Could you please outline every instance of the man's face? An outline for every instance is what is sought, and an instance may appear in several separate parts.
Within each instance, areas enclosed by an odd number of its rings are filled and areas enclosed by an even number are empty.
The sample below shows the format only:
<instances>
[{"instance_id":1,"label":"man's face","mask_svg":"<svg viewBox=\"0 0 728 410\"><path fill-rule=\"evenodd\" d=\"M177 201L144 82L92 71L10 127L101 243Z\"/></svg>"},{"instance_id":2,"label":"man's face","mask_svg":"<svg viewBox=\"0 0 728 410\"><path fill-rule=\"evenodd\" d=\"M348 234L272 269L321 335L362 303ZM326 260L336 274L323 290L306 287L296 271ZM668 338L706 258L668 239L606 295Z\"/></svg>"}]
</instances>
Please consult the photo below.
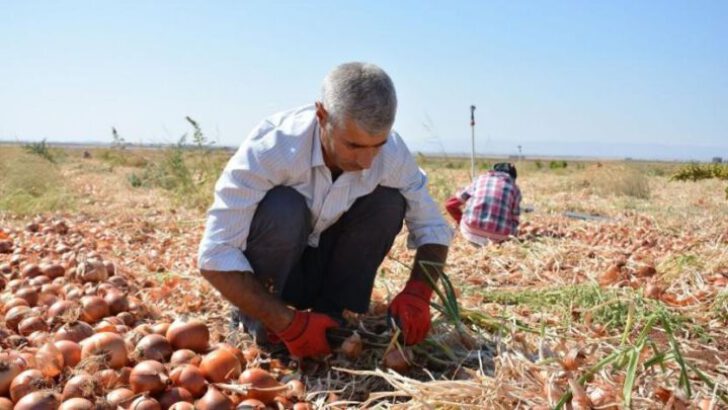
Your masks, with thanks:
<instances>
[{"instance_id":1,"label":"man's face","mask_svg":"<svg viewBox=\"0 0 728 410\"><path fill-rule=\"evenodd\" d=\"M352 120L347 118L342 125L329 122L328 114L321 103L316 103L317 115L321 129L321 137L326 165L334 171L339 170L346 172L358 171L370 168L375 157L386 142L389 132L373 135L369 134L363 130Z\"/></svg>"}]
</instances>

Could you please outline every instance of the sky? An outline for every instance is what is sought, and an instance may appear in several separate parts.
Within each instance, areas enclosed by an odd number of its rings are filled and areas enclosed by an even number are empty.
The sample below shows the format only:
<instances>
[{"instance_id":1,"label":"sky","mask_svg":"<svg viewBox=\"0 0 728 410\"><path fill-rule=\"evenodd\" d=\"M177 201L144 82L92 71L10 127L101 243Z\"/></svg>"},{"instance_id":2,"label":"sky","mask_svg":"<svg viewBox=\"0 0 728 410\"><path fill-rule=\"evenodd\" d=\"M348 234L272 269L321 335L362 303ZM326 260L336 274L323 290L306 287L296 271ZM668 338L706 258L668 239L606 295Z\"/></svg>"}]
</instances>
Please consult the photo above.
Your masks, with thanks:
<instances>
[{"instance_id":1,"label":"sky","mask_svg":"<svg viewBox=\"0 0 728 410\"><path fill-rule=\"evenodd\" d=\"M395 127L412 151L451 154L469 152L471 144L470 105L476 105L475 137L477 154L516 154L520 145L524 155L558 155L708 160L713 156L728 156L728 1L278 1L0 1L0 141L112 142L111 126L130 143L173 143L190 130L184 116L195 118L208 138L223 146L237 146L258 122L272 113L312 103L319 97L321 81L329 70L342 62L363 61L377 64L389 73L397 87L399 106Z\"/></svg>"}]
</instances>

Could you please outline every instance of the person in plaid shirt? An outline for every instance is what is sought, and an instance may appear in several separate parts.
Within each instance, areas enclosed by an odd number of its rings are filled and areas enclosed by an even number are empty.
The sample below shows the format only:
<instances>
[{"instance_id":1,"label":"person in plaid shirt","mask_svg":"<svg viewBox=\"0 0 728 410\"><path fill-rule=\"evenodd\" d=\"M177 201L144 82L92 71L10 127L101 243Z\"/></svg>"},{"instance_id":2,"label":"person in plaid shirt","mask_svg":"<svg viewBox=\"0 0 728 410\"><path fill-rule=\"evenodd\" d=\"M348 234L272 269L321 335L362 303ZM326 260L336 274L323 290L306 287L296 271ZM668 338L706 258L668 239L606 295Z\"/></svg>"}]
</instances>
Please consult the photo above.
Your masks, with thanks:
<instances>
[{"instance_id":1,"label":"person in plaid shirt","mask_svg":"<svg viewBox=\"0 0 728 410\"><path fill-rule=\"evenodd\" d=\"M466 239L477 245L486 245L490 242L498 243L507 239L512 235L516 235L519 222L521 194L520 190L516 184L517 172L515 166L509 163L498 163L489 171L485 174L478 176L469 186L447 200L446 209L459 225L460 231ZM465 204L465 213L461 210Z\"/></svg>"}]
</instances>

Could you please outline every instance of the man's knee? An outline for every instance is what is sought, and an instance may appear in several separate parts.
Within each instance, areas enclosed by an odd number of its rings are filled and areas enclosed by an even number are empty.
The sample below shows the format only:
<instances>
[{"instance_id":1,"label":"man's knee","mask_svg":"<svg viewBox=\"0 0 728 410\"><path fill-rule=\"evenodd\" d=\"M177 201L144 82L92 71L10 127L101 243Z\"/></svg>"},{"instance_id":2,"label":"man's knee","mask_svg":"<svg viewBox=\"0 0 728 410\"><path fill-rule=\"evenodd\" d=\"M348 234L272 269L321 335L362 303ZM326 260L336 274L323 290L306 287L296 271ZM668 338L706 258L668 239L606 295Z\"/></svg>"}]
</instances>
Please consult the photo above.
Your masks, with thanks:
<instances>
[{"instance_id":1,"label":"man's knee","mask_svg":"<svg viewBox=\"0 0 728 410\"><path fill-rule=\"evenodd\" d=\"M288 242L292 246L300 246L308 235L310 228L310 214L304 197L291 187L279 186L268 191L258 206L251 224L249 242L263 241L278 246L285 246Z\"/></svg>"},{"instance_id":2,"label":"man's knee","mask_svg":"<svg viewBox=\"0 0 728 410\"><path fill-rule=\"evenodd\" d=\"M398 189L380 186L378 186L372 193L367 196L365 206L370 209L373 214L373 219L385 226L401 227L405 215L406 207L406 200Z\"/></svg>"}]
</instances>

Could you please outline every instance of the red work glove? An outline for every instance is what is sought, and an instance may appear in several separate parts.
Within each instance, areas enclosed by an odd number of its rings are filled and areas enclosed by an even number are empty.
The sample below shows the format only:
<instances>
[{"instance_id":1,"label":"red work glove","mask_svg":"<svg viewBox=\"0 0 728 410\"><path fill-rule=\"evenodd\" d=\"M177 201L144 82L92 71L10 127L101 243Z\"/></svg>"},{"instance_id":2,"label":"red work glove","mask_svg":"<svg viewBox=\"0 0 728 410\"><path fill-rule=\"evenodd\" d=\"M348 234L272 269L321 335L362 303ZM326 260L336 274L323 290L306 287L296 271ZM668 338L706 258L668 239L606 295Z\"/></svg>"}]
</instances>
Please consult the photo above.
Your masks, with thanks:
<instances>
[{"instance_id":1,"label":"red work glove","mask_svg":"<svg viewBox=\"0 0 728 410\"><path fill-rule=\"evenodd\" d=\"M335 320L327 315L321 313L300 311L296 310L293 320L287 328L278 333L279 338L283 341L291 355L301 358L316 356L322 356L332 353L326 337L326 329L340 326Z\"/></svg>"},{"instance_id":2,"label":"red work glove","mask_svg":"<svg viewBox=\"0 0 728 410\"><path fill-rule=\"evenodd\" d=\"M459 224L461 220L463 214L461 208L462 204L459 199L455 195L446 201L445 206L447 211L454 220Z\"/></svg>"},{"instance_id":3,"label":"red work glove","mask_svg":"<svg viewBox=\"0 0 728 410\"><path fill-rule=\"evenodd\" d=\"M406 345L413 345L418 343L425 339L430 327L430 306L429 302L433 292L432 288L424 282L414 280L410 280L405 287L392 301L389 307L389 313L398 323L402 330L404 337L404 341Z\"/></svg>"}]
</instances>

